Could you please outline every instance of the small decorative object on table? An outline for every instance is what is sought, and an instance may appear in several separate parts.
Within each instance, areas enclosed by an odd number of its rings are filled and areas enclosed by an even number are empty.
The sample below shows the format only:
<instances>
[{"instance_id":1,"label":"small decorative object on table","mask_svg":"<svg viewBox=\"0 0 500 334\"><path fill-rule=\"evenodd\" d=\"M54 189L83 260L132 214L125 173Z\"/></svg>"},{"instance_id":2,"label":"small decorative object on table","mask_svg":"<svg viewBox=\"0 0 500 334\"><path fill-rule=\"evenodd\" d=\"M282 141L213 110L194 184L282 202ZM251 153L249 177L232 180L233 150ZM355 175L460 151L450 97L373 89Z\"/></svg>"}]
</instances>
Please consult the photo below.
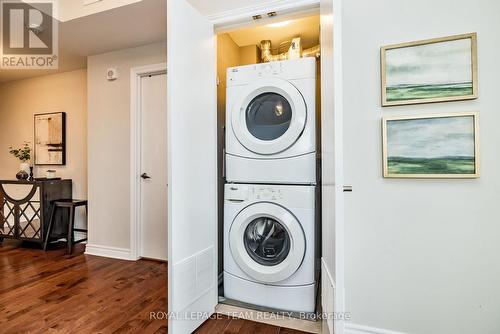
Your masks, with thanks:
<instances>
[{"instance_id":1,"label":"small decorative object on table","mask_svg":"<svg viewBox=\"0 0 500 334\"><path fill-rule=\"evenodd\" d=\"M46 173L46 178L49 179L55 179L56 177L56 170L47 170Z\"/></svg>"},{"instance_id":2,"label":"small decorative object on table","mask_svg":"<svg viewBox=\"0 0 500 334\"><path fill-rule=\"evenodd\" d=\"M27 180L29 177L30 169L30 165L28 162L31 158L31 147L29 146L29 142L25 142L23 147L19 148L16 148L10 147L8 152L21 161L20 167L20 171L16 174L16 178L19 180Z\"/></svg>"}]
</instances>

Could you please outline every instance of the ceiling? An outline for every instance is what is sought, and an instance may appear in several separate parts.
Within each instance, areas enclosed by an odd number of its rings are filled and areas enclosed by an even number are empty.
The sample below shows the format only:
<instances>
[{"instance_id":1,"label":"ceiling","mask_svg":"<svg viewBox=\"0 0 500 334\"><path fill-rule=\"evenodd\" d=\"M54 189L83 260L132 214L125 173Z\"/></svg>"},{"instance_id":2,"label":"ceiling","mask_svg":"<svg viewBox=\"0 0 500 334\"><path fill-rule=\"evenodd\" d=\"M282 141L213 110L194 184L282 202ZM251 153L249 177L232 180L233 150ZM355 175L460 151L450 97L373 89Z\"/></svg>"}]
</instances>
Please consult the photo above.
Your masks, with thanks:
<instances>
[{"instance_id":1,"label":"ceiling","mask_svg":"<svg viewBox=\"0 0 500 334\"><path fill-rule=\"evenodd\" d=\"M90 55L99 54L121 49L129 48L162 41L166 41L166 0L144 0L139 2L64 22L59 22L59 70L0 70L0 82L22 79L37 76L74 70L86 67L86 58Z\"/></svg>"},{"instance_id":2,"label":"ceiling","mask_svg":"<svg viewBox=\"0 0 500 334\"><path fill-rule=\"evenodd\" d=\"M232 10L236 9L240 9L246 7L253 7L266 4L272 3L274 1L266 0L203 0L187 0L202 14L208 16L221 13Z\"/></svg>"},{"instance_id":3,"label":"ceiling","mask_svg":"<svg viewBox=\"0 0 500 334\"><path fill-rule=\"evenodd\" d=\"M249 45L260 45L261 40L271 40L273 49L276 49L283 42L290 41L291 38L301 36L303 48L308 48L319 44L320 26L320 16L318 15L311 16L287 21L282 21L283 25L279 23L275 26L272 26L275 24L250 27L229 32L230 36L237 45L241 47Z\"/></svg>"}]
</instances>

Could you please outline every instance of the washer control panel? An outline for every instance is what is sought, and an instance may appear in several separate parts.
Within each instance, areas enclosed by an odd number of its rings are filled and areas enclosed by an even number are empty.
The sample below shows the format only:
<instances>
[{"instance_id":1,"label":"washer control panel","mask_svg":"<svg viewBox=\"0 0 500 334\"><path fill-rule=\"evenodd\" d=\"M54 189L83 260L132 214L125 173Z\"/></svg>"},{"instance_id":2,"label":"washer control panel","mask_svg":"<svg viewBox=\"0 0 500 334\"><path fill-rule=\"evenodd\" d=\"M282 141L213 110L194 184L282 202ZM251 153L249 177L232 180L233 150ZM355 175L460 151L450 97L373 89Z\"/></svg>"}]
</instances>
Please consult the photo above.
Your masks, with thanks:
<instances>
[{"instance_id":1,"label":"washer control panel","mask_svg":"<svg viewBox=\"0 0 500 334\"><path fill-rule=\"evenodd\" d=\"M283 197L281 190L273 187L267 186L258 186L254 187L254 199L259 200L272 200L270 201L282 199Z\"/></svg>"},{"instance_id":2,"label":"washer control panel","mask_svg":"<svg viewBox=\"0 0 500 334\"><path fill-rule=\"evenodd\" d=\"M250 200L255 201L277 201L283 199L283 195L282 190L276 187L265 185L251 185L231 184L227 184L225 191L225 199L232 202L241 202Z\"/></svg>"}]
</instances>

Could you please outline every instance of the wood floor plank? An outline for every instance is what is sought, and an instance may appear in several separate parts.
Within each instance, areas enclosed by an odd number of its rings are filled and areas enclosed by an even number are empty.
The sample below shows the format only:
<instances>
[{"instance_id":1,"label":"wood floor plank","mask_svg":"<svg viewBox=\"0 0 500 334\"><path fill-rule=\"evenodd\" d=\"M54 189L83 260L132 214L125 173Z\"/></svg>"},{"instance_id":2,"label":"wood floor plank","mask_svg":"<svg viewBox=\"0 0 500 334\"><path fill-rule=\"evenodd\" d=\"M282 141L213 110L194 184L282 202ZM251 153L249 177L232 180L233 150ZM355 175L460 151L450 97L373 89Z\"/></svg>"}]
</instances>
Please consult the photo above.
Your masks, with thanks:
<instances>
[{"instance_id":1,"label":"wood floor plank","mask_svg":"<svg viewBox=\"0 0 500 334\"><path fill-rule=\"evenodd\" d=\"M150 261L141 261L133 262L83 255L84 245L78 245L73 256L65 256L65 249L57 249L46 252L35 248L22 248L5 241L0 247L0 332L5 334L34 333L167 333L167 321L150 319L150 312L166 311L167 299L167 267L165 263Z\"/></svg>"},{"instance_id":2,"label":"wood floor plank","mask_svg":"<svg viewBox=\"0 0 500 334\"><path fill-rule=\"evenodd\" d=\"M303 334L304 332L292 329L286 328L281 328L279 332L279 334Z\"/></svg>"},{"instance_id":3,"label":"wood floor plank","mask_svg":"<svg viewBox=\"0 0 500 334\"><path fill-rule=\"evenodd\" d=\"M55 333L60 334L86 333L93 334L168 334L167 320L156 320L150 317L151 312L167 312L167 263L143 260L134 262L84 255L84 245L77 245L72 256L65 255L66 247L45 252L35 247L21 247L18 243L6 241L0 245L0 333L5 334ZM235 319L224 316L217 316L203 324L195 333L202 334L303 334L298 331L292 331L277 327L240 319Z\"/></svg>"},{"instance_id":4,"label":"wood floor plank","mask_svg":"<svg viewBox=\"0 0 500 334\"><path fill-rule=\"evenodd\" d=\"M227 333L223 330L225 330L232 320L232 319L226 316L220 316L216 315L218 319L214 320L210 320L205 322L195 333L212 334L214 334Z\"/></svg>"}]
</instances>

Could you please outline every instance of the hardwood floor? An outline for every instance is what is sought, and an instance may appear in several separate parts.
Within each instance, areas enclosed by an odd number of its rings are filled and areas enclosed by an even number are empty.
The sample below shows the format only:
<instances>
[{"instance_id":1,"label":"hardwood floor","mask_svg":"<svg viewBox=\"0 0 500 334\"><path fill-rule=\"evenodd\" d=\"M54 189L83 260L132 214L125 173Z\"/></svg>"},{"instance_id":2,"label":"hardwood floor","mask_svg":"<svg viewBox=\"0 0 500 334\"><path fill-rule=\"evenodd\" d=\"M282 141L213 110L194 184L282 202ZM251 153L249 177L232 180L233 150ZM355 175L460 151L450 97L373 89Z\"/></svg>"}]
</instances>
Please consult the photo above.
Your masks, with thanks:
<instances>
[{"instance_id":1,"label":"hardwood floor","mask_svg":"<svg viewBox=\"0 0 500 334\"><path fill-rule=\"evenodd\" d=\"M223 316L221 316L216 318L218 319L209 320L202 325L195 333L198 334L239 334L306 334L305 332L273 326L265 324L234 318Z\"/></svg>"},{"instance_id":2,"label":"hardwood floor","mask_svg":"<svg viewBox=\"0 0 500 334\"><path fill-rule=\"evenodd\" d=\"M167 303L167 264L143 260L135 262L119 260L83 255L84 245L77 245L72 256L65 256L65 247L45 252L37 248L19 248L17 244L6 240L0 247L0 334L43 333L145 333L167 333L167 321L150 319L150 312L165 311ZM222 316L208 321L195 332L201 334L234 334L238 333L287 334L298 334L303 332L295 331L239 319L234 319Z\"/></svg>"},{"instance_id":3,"label":"hardwood floor","mask_svg":"<svg viewBox=\"0 0 500 334\"><path fill-rule=\"evenodd\" d=\"M7 241L0 248L0 333L148 333L167 333L167 321L150 320L150 312L166 310L166 293L167 271L166 264L150 261L131 262L83 255L83 245L77 245L72 256L64 255L65 249L51 250L47 252L37 249L17 248Z\"/></svg>"}]
</instances>

